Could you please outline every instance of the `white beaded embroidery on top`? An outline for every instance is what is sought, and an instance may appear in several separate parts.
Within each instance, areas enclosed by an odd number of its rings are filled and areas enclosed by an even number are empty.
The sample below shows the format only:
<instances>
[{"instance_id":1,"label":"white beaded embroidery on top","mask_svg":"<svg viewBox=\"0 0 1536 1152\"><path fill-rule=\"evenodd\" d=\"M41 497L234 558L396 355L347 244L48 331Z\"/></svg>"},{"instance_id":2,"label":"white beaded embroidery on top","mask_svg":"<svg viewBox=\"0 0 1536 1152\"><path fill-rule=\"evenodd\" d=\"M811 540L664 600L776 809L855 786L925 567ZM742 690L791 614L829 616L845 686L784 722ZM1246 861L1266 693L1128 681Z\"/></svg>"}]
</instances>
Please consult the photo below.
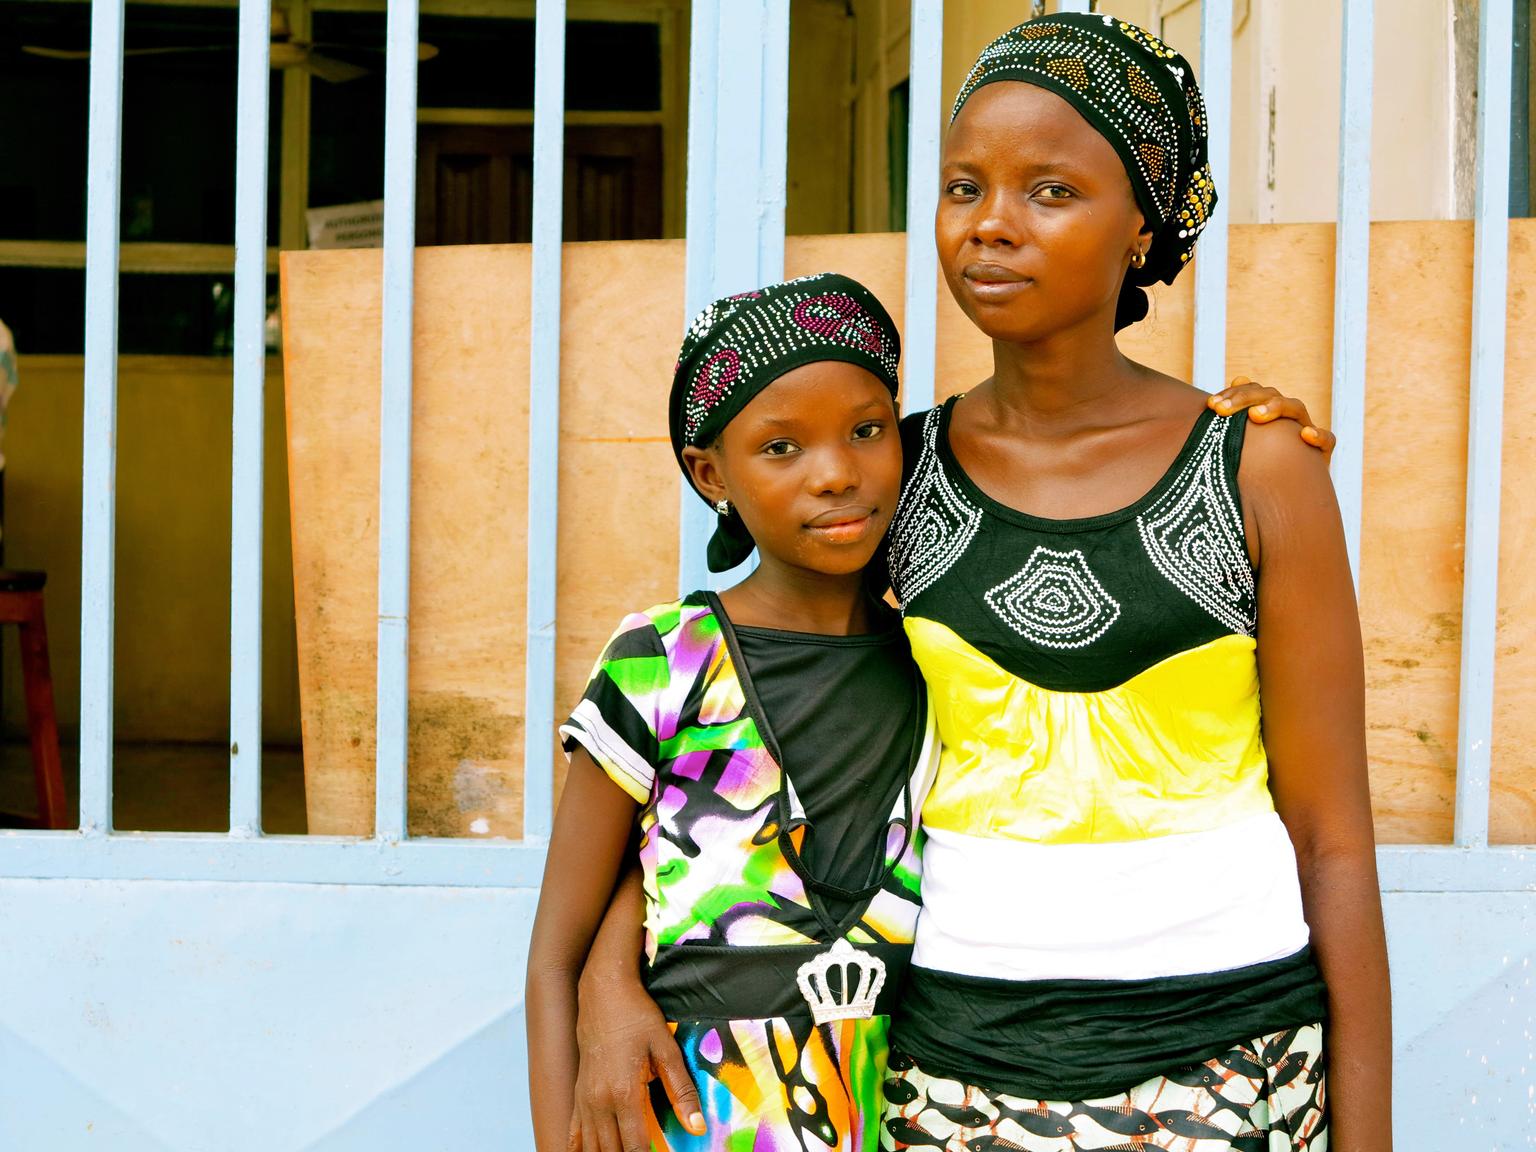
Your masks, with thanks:
<instances>
[{"instance_id":1,"label":"white beaded embroidery on top","mask_svg":"<svg viewBox=\"0 0 1536 1152\"><path fill-rule=\"evenodd\" d=\"M920 458L899 499L890 538L889 565L892 587L903 608L944 575L967 550L979 527L982 513L951 485L936 451L942 408L934 407L924 419Z\"/></svg>"},{"instance_id":2,"label":"white beaded embroidery on top","mask_svg":"<svg viewBox=\"0 0 1536 1152\"><path fill-rule=\"evenodd\" d=\"M1090 568L1081 549L1064 552L1037 546L1021 570L985 594L986 602L1007 626L1037 645L1067 650L1084 647L1101 637L1120 616L1120 604L1108 594Z\"/></svg>"},{"instance_id":3,"label":"white beaded embroidery on top","mask_svg":"<svg viewBox=\"0 0 1536 1152\"><path fill-rule=\"evenodd\" d=\"M1211 420L1195 452L1170 487L1153 506L1136 519L1145 552L1162 575L1211 616L1235 632L1249 636L1256 634L1256 583L1248 555L1241 511L1226 478L1226 438L1230 422L1220 418Z\"/></svg>"}]
</instances>

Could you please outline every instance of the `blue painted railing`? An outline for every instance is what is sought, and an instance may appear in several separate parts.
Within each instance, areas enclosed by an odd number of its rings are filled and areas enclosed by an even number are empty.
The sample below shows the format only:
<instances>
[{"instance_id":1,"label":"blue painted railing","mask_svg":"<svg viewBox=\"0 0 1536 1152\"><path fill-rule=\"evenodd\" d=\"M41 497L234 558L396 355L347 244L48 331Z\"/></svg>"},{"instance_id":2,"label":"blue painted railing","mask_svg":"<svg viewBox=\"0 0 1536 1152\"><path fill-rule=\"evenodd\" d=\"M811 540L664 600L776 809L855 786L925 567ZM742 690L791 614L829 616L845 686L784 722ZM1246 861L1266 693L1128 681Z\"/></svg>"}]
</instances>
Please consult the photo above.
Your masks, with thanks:
<instances>
[{"instance_id":1,"label":"blue painted railing","mask_svg":"<svg viewBox=\"0 0 1536 1152\"><path fill-rule=\"evenodd\" d=\"M268 166L270 23L255 4L239 9L236 166L236 244L232 412L230 814L230 835L248 837L261 835L261 682L264 460L266 249Z\"/></svg>"},{"instance_id":2,"label":"blue painted railing","mask_svg":"<svg viewBox=\"0 0 1536 1152\"><path fill-rule=\"evenodd\" d=\"M556 601L560 365L559 361L562 271L562 206L565 45L565 0L540 0L536 11L533 239L531 278L531 321L527 543L527 651L525 688L524 841L532 843L546 842L552 827L555 711Z\"/></svg>"},{"instance_id":3,"label":"blue painted railing","mask_svg":"<svg viewBox=\"0 0 1536 1152\"><path fill-rule=\"evenodd\" d=\"M113 596L114 585L119 227L124 0L103 0L92 5L89 101L85 333L82 567L79 815L81 835L95 838L111 831L111 769L113 730Z\"/></svg>"},{"instance_id":4,"label":"blue painted railing","mask_svg":"<svg viewBox=\"0 0 1536 1152\"><path fill-rule=\"evenodd\" d=\"M1219 391L1226 385L1228 228L1229 206L1226 199L1219 199L1200 237L1194 271L1196 303L1192 383L1209 392ZM1202 11L1200 80L1211 129L1208 148L1213 181L1218 189L1229 188L1232 55L1232 3L1204 3Z\"/></svg>"},{"instance_id":5,"label":"blue painted railing","mask_svg":"<svg viewBox=\"0 0 1536 1152\"><path fill-rule=\"evenodd\" d=\"M1483 0L1480 10L1473 316L1460 697L1454 842L1458 847L1487 850L1488 841L1493 723L1505 359L1512 62L1513 0Z\"/></svg>"},{"instance_id":6,"label":"blue painted railing","mask_svg":"<svg viewBox=\"0 0 1536 1152\"><path fill-rule=\"evenodd\" d=\"M413 353L416 111L418 0L392 0L387 9L382 314L377 661L375 838L389 844L407 837L407 795L410 503Z\"/></svg>"},{"instance_id":7,"label":"blue painted railing","mask_svg":"<svg viewBox=\"0 0 1536 1152\"><path fill-rule=\"evenodd\" d=\"M937 210L939 190L938 174L944 109L941 85L943 34L943 0L913 0L911 15L909 81L909 132L906 222L905 314L903 337L903 410L908 413L927 409L935 403L935 389L937 253L927 226Z\"/></svg>"},{"instance_id":8,"label":"blue painted railing","mask_svg":"<svg viewBox=\"0 0 1536 1152\"><path fill-rule=\"evenodd\" d=\"M1335 263L1335 298L1332 401L1329 421L1339 440L1332 462L1332 472L1340 508L1351 567L1358 589L1363 505L1366 366L1371 183L1370 178L1374 20L1373 0L1347 0L1344 10L1342 61L1338 217Z\"/></svg>"}]
</instances>

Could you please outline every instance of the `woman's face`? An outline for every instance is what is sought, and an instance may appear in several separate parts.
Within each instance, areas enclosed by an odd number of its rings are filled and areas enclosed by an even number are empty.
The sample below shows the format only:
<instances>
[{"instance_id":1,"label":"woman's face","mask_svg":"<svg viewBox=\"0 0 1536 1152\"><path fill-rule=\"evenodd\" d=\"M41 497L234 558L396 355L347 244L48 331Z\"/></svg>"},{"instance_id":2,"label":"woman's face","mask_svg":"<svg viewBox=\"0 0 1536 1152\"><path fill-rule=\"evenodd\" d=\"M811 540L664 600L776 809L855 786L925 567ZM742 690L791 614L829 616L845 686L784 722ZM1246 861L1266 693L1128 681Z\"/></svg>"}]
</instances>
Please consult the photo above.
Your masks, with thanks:
<instances>
[{"instance_id":1,"label":"woman's face","mask_svg":"<svg viewBox=\"0 0 1536 1152\"><path fill-rule=\"evenodd\" d=\"M1112 327L1116 302L1131 256L1150 242L1124 166L1112 145L1067 102L1049 90L1021 82L1001 81L983 86L972 95L950 127L943 150L936 239L941 267L959 306L990 338L1030 343L1098 318Z\"/></svg>"},{"instance_id":2,"label":"woman's face","mask_svg":"<svg viewBox=\"0 0 1536 1152\"><path fill-rule=\"evenodd\" d=\"M711 501L724 497L736 507L763 556L795 567L838 576L862 570L870 561L891 520L900 491L902 455L895 408L888 388L869 371L843 361L820 361L793 369L763 389L728 423L715 447L684 449L684 459L700 491Z\"/></svg>"}]
</instances>

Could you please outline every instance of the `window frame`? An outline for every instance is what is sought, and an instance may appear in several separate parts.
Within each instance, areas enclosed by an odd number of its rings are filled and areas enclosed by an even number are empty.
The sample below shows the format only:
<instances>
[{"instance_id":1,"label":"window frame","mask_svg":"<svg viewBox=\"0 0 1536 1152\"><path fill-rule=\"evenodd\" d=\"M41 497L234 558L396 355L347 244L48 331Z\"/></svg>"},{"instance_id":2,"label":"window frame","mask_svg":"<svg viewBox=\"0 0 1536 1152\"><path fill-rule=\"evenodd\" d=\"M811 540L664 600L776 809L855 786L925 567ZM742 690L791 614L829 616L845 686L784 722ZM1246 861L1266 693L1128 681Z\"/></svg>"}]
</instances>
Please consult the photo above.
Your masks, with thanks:
<instances>
[{"instance_id":1,"label":"window frame","mask_svg":"<svg viewBox=\"0 0 1536 1152\"><path fill-rule=\"evenodd\" d=\"M662 73L661 109L653 112L566 112L565 124L586 126L661 125L663 138L663 236L680 238L683 230L687 86L686 49L688 0L653 0L637 5L610 0L570 0L568 20L658 24ZM273 113L271 131L280 134L278 237L267 248L266 264L269 274L277 274L279 250L306 250L311 138L311 75L300 68L284 69L282 107ZM228 275L234 269L235 245L132 241L120 243L121 273ZM40 269L85 269L85 241L15 240L0 235L0 267ZM535 0L421 0L422 15L533 19ZM285 0L291 36L301 40L310 37L314 12L385 12L386 0ZM533 124L533 110L418 108L418 123ZM157 7L238 8L238 0L132 0ZM58 3L90 4L90 0L53 0Z\"/></svg>"}]
</instances>

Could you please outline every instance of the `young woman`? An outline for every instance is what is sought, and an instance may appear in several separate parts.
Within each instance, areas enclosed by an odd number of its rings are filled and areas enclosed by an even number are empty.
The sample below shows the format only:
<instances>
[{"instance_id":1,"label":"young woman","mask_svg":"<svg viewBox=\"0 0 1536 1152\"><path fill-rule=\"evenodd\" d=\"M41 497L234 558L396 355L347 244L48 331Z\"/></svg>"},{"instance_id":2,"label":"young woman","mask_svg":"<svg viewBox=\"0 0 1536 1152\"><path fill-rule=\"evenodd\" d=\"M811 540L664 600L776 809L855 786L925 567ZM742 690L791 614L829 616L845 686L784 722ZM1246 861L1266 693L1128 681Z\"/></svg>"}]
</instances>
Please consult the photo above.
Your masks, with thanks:
<instances>
[{"instance_id":1,"label":"young woman","mask_svg":"<svg viewBox=\"0 0 1536 1152\"><path fill-rule=\"evenodd\" d=\"M1026 23L988 46L961 92L946 142L936 237L951 292L994 344L994 376L906 427L910 474L892 532L891 573L945 747L925 809L924 905L909 982L895 1018L885 1145L960 1150L1101 1148L1385 1150L1390 1148L1390 1003L1365 771L1360 634L1338 515L1322 459L1284 433L1214 416L1199 392L1121 356L1113 333L1146 313L1143 285L1178 275L1216 198L1205 163L1205 114L1187 61L1151 35L1109 16L1051 16Z\"/></svg>"},{"instance_id":2,"label":"young woman","mask_svg":"<svg viewBox=\"0 0 1536 1152\"><path fill-rule=\"evenodd\" d=\"M1213 204L1203 107L1187 61L1139 28L1105 16L1056 16L1017 27L984 50L960 94L944 149L936 239L950 291L994 345L994 376L911 428L915 465L894 530L890 567L915 655L933 694L945 753L926 807L924 911L892 1056L887 1133L894 1147L1110 1148L1390 1149L1390 1009L1365 760L1361 639L1339 518L1323 461L1283 433L1213 416L1191 387L1124 358L1113 332L1146 312L1141 285L1179 273Z\"/></svg>"}]
</instances>

